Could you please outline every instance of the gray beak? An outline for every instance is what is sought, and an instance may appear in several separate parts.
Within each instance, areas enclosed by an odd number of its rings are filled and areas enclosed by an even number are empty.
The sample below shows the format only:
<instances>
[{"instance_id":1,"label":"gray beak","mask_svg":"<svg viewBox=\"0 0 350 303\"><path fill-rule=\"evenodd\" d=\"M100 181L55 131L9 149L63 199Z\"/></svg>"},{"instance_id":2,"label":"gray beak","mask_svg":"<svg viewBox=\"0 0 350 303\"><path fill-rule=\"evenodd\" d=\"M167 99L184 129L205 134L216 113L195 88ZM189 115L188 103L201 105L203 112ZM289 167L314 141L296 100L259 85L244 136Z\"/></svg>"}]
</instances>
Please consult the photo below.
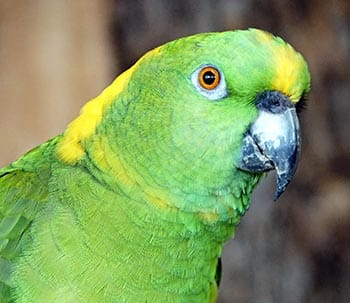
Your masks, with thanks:
<instances>
[{"instance_id":1,"label":"gray beak","mask_svg":"<svg viewBox=\"0 0 350 303\"><path fill-rule=\"evenodd\" d=\"M299 159L300 149L300 138L299 123L295 107L286 96L279 92L273 91L268 91L259 96L256 103L259 113L257 118L251 125L243 139L243 146L238 165L240 169L250 172L255 173L263 172L275 169L277 174L277 186L274 197L275 202L285 190L295 173Z\"/></svg>"}]
</instances>

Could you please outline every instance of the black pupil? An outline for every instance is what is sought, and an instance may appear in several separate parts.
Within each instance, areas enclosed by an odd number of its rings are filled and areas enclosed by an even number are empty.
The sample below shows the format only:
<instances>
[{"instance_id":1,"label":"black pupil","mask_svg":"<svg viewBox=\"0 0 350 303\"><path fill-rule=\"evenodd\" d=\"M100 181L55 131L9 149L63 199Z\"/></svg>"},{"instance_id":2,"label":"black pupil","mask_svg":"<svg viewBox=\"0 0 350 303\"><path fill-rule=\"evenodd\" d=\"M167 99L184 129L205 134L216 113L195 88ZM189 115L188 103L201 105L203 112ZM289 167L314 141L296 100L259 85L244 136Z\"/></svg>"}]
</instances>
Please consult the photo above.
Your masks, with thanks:
<instances>
[{"instance_id":1,"label":"black pupil","mask_svg":"<svg viewBox=\"0 0 350 303\"><path fill-rule=\"evenodd\" d=\"M214 83L216 77L214 73L211 71L206 71L203 76L203 80L205 84L210 85Z\"/></svg>"}]
</instances>

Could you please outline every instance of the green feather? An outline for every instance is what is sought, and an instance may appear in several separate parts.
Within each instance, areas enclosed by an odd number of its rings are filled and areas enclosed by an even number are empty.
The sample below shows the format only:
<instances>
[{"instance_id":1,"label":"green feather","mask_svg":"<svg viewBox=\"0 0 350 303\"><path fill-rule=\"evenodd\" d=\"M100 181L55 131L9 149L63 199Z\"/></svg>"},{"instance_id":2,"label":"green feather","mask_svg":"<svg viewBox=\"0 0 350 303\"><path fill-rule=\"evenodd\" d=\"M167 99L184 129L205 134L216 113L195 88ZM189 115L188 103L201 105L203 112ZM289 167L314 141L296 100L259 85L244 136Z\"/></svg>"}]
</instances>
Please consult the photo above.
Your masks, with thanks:
<instances>
[{"instance_id":1,"label":"green feather","mask_svg":"<svg viewBox=\"0 0 350 303\"><path fill-rule=\"evenodd\" d=\"M201 34L173 41L149 53L87 106L65 133L31 151L12 164L0 170L0 301L8 303L75 302L215 302L220 277L220 257L223 245L233 235L236 225L249 206L251 194L262 174L251 174L237 169L237 160L240 154L243 136L258 114L254 102L257 95L266 90L280 90L296 102L303 93L309 89L309 76L305 62L288 44L262 31L249 30L230 32ZM192 78L193 72L208 64L215 65L224 75L226 86L225 96L217 100L210 100L195 87ZM288 80L282 80L280 66L286 66L286 61L294 72Z\"/></svg>"}]
</instances>

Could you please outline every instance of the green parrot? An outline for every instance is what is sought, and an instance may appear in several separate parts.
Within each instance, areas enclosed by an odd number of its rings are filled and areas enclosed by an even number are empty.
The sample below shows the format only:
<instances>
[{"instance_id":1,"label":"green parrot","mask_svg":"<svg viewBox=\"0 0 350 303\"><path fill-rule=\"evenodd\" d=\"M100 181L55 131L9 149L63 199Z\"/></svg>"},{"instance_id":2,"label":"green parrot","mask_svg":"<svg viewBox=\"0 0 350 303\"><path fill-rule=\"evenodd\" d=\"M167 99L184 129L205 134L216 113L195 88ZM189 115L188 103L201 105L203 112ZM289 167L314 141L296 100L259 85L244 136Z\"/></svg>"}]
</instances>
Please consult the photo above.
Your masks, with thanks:
<instances>
[{"instance_id":1,"label":"green parrot","mask_svg":"<svg viewBox=\"0 0 350 303\"><path fill-rule=\"evenodd\" d=\"M302 56L280 38L258 29L251 29L214 33L203 33L175 40L148 52L132 67L123 73L97 97L86 104L77 118L69 125L64 133L35 148L5 168L0 169L0 303L39 303L168 302L188 302L211 303L216 301L220 276L220 257L224 243L234 234L235 228L250 204L251 193L265 172L275 169L277 177L276 199L282 194L295 173L300 150L299 126L297 112L310 88L310 77L307 65Z\"/></svg>"}]
</instances>

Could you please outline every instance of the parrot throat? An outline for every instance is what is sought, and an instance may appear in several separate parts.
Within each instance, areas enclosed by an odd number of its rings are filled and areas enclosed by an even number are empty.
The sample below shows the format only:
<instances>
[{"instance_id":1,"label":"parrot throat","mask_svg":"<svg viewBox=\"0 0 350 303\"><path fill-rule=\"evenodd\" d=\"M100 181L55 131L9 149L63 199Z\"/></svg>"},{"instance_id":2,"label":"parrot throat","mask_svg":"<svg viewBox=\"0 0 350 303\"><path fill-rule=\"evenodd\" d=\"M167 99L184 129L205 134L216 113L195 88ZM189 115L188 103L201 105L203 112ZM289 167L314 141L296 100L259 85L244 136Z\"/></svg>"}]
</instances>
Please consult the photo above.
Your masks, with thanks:
<instances>
[{"instance_id":1,"label":"parrot throat","mask_svg":"<svg viewBox=\"0 0 350 303\"><path fill-rule=\"evenodd\" d=\"M207 302L216 286L215 278L218 259L221 255L223 245L234 233L235 228L248 205L248 200L236 199L232 194L203 197L196 197L204 205L215 203L227 204L224 212L217 214L217 210L197 211L194 207L190 210L173 206L179 203L172 201L176 197L153 188L148 184L143 184L130 179L122 170L122 165L116 170L120 175L111 174L111 167L103 169L100 160L98 168L90 157L84 164L94 177L94 187L99 186L100 190L93 190L99 193L102 202L95 206L99 213L105 213L98 222L100 231L111 231L106 238L111 240L105 253L115 256L116 268L119 273L114 284L127 283L118 280L123 276L122 280L133 281L137 287L143 287L145 294L149 293L151 297L160 297L153 302L181 302L185 301L194 302ZM102 235L96 235L99 242ZM184 202L191 203L192 198ZM208 198L212 201L203 201Z\"/></svg>"},{"instance_id":2,"label":"parrot throat","mask_svg":"<svg viewBox=\"0 0 350 303\"><path fill-rule=\"evenodd\" d=\"M236 187L236 191L227 189L206 195L186 194L176 194L169 188L156 187L151 178L144 178L124 162L121 153L113 152L103 137L96 135L94 139L86 143L88 148L84 157L74 166L66 165L63 161L56 170L55 183L52 192L65 192L62 202L65 209L62 213L69 212L72 217L68 223L74 222L75 234L70 229L61 237L73 244L69 251L65 250L65 255L69 256L84 255L84 260L88 260L87 267L95 269L93 273L82 266L81 270L82 280L80 293L88 292L102 284L103 290L101 297L119 297L120 301L139 302L135 289L142 289L144 302L210 302L216 295L216 274L218 259L221 255L223 245L234 233L235 227L249 205L250 194L254 187L251 179L237 178L243 181ZM63 233L67 214L62 218L55 218L59 227L55 228L58 233ZM76 238L67 240L67 234L71 236ZM68 178L74 174L74 181ZM84 189L77 192L76 188Z\"/></svg>"},{"instance_id":3,"label":"parrot throat","mask_svg":"<svg viewBox=\"0 0 350 303\"><path fill-rule=\"evenodd\" d=\"M223 244L233 233L238 219L210 222L200 215L176 209L165 208L143 200L132 189L127 190L122 184L112 186L105 173L98 174L96 170L93 175L84 167L64 166L57 170L58 174L50 185L55 189L64 188L66 193L60 204L62 216L49 219L51 231L53 229L57 248L63 245L58 239L71 244L65 248L63 259L75 259L79 255L83 256L87 267L81 266L79 280L74 282L84 281L78 286L81 294L90 289L96 289L96 285L103 285L102 297L119 297L120 301L139 302L135 289L142 289L142 302L210 302L216 295L216 286L215 277L218 260L221 254ZM70 225L75 222L67 232L68 220ZM74 172L74 182L69 178ZM82 192L73 189L84 188ZM43 225L42 230L48 230Z\"/></svg>"}]
</instances>

